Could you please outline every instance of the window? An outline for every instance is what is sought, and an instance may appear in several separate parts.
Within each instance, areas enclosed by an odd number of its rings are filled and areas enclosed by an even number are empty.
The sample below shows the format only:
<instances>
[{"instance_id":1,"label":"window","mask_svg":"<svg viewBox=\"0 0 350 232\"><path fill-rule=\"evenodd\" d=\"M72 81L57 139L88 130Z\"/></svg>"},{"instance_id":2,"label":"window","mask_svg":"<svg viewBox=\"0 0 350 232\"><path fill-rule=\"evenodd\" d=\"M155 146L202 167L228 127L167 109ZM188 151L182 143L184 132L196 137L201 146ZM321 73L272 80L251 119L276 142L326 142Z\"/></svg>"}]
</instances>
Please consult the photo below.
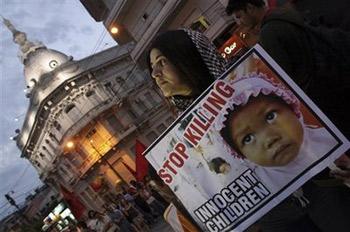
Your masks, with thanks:
<instances>
[{"instance_id":1,"label":"window","mask_svg":"<svg viewBox=\"0 0 350 232\"><path fill-rule=\"evenodd\" d=\"M55 122L54 120L53 125L59 132L61 129L61 127L60 122L59 124L56 120ZM49 136L56 139L57 140L55 137L55 135L54 137L51 133Z\"/></svg>"},{"instance_id":2,"label":"window","mask_svg":"<svg viewBox=\"0 0 350 232\"><path fill-rule=\"evenodd\" d=\"M90 90L86 92L85 95L87 97L89 97L95 94L95 91L94 90Z\"/></svg>"},{"instance_id":3,"label":"window","mask_svg":"<svg viewBox=\"0 0 350 232\"><path fill-rule=\"evenodd\" d=\"M157 131L160 133L164 132L166 129L165 125L163 124L159 124L161 125L157 126Z\"/></svg>"},{"instance_id":4,"label":"window","mask_svg":"<svg viewBox=\"0 0 350 232\"><path fill-rule=\"evenodd\" d=\"M133 109L129 109L128 112L128 113L132 119L137 119L138 115L137 114Z\"/></svg>"},{"instance_id":5,"label":"window","mask_svg":"<svg viewBox=\"0 0 350 232\"><path fill-rule=\"evenodd\" d=\"M117 76L116 79L117 86L116 87L116 92L119 93L123 92L125 89L125 81L121 76Z\"/></svg>"},{"instance_id":6,"label":"window","mask_svg":"<svg viewBox=\"0 0 350 232\"><path fill-rule=\"evenodd\" d=\"M145 21L146 21L148 17L148 14L146 12L144 15L143 13L142 20Z\"/></svg>"},{"instance_id":7,"label":"window","mask_svg":"<svg viewBox=\"0 0 350 232\"><path fill-rule=\"evenodd\" d=\"M123 125L114 114L113 114L106 116L106 122L107 122L109 127L113 129L115 131L122 132L124 131L124 127Z\"/></svg>"},{"instance_id":8,"label":"window","mask_svg":"<svg viewBox=\"0 0 350 232\"><path fill-rule=\"evenodd\" d=\"M121 76L117 76L116 78L116 82L121 85L123 85L125 81Z\"/></svg>"},{"instance_id":9,"label":"window","mask_svg":"<svg viewBox=\"0 0 350 232\"><path fill-rule=\"evenodd\" d=\"M158 137L156 133L152 131L146 135L147 138L150 143L154 142L157 137Z\"/></svg>"},{"instance_id":10,"label":"window","mask_svg":"<svg viewBox=\"0 0 350 232\"><path fill-rule=\"evenodd\" d=\"M166 124L169 126L174 120L172 117L170 117L166 119Z\"/></svg>"},{"instance_id":11,"label":"window","mask_svg":"<svg viewBox=\"0 0 350 232\"><path fill-rule=\"evenodd\" d=\"M136 99L135 102L138 107L142 112L146 111L147 108L144 103L141 99Z\"/></svg>"},{"instance_id":12,"label":"window","mask_svg":"<svg viewBox=\"0 0 350 232\"><path fill-rule=\"evenodd\" d=\"M63 168L61 167L59 168L60 172L64 174L64 176L68 175L67 171Z\"/></svg>"},{"instance_id":13,"label":"window","mask_svg":"<svg viewBox=\"0 0 350 232\"><path fill-rule=\"evenodd\" d=\"M147 99L151 105L152 107L156 105L157 105L157 103L154 98L151 94L152 93L149 92L145 93L145 99Z\"/></svg>"},{"instance_id":14,"label":"window","mask_svg":"<svg viewBox=\"0 0 350 232\"><path fill-rule=\"evenodd\" d=\"M204 16L200 16L195 22L191 24L190 28L193 30L203 33L204 32L209 28L210 24L206 19Z\"/></svg>"},{"instance_id":15,"label":"window","mask_svg":"<svg viewBox=\"0 0 350 232\"><path fill-rule=\"evenodd\" d=\"M50 133L49 132L49 137L54 140L58 143L59 142L57 138L54 134ZM55 123L54 124L55 126ZM56 129L57 129L57 128L56 127Z\"/></svg>"},{"instance_id":16,"label":"window","mask_svg":"<svg viewBox=\"0 0 350 232\"><path fill-rule=\"evenodd\" d=\"M96 129L94 128L92 129L87 133L86 138L90 139L96 132Z\"/></svg>"},{"instance_id":17,"label":"window","mask_svg":"<svg viewBox=\"0 0 350 232\"><path fill-rule=\"evenodd\" d=\"M69 104L65 109L65 113L69 113L75 106L74 104Z\"/></svg>"}]
</instances>

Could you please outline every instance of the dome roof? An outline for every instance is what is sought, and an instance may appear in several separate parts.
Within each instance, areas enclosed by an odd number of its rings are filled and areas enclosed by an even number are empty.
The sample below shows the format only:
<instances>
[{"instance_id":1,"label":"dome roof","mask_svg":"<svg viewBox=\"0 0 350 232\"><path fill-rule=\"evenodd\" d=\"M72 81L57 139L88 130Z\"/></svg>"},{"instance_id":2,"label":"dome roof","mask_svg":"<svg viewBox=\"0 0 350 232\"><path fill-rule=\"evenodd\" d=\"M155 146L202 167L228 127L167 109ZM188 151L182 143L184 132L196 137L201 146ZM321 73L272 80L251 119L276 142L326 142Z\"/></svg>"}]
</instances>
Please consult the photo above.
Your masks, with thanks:
<instances>
[{"instance_id":1,"label":"dome roof","mask_svg":"<svg viewBox=\"0 0 350 232\"><path fill-rule=\"evenodd\" d=\"M30 54L25 61L24 73L26 81L27 86L30 88L36 83L40 82L40 77L44 74L52 71L56 68L65 63L72 58L58 51L52 49L48 49L44 47L36 50Z\"/></svg>"},{"instance_id":2,"label":"dome roof","mask_svg":"<svg viewBox=\"0 0 350 232\"><path fill-rule=\"evenodd\" d=\"M32 89L40 80L43 75L52 71L61 65L72 59L72 58L58 51L46 48L42 43L34 42L28 40L26 34L26 33L17 30L13 25L8 19L3 18L3 22L12 33L13 35L13 41L20 46L20 51L19 56L21 60L24 65L24 73L26 81L27 88Z\"/></svg>"}]
</instances>

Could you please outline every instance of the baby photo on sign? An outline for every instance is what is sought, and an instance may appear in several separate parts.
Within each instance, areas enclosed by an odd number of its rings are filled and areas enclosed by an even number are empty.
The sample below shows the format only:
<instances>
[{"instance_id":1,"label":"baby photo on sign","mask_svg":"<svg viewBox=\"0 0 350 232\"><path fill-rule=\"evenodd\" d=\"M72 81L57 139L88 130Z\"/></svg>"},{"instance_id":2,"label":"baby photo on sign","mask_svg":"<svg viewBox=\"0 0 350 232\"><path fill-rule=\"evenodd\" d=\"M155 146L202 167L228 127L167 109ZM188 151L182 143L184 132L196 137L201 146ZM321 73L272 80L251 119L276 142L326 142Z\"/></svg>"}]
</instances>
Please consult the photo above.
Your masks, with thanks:
<instances>
[{"instance_id":1,"label":"baby photo on sign","mask_svg":"<svg viewBox=\"0 0 350 232\"><path fill-rule=\"evenodd\" d=\"M160 177L174 192L203 231L242 231L270 210L289 195L298 193L299 189L305 182L331 164L350 147L349 142L332 123L272 59L271 59L258 44L236 63L192 104L145 153L146 158L155 169ZM301 204L306 203L307 199L300 198Z\"/></svg>"}]
</instances>

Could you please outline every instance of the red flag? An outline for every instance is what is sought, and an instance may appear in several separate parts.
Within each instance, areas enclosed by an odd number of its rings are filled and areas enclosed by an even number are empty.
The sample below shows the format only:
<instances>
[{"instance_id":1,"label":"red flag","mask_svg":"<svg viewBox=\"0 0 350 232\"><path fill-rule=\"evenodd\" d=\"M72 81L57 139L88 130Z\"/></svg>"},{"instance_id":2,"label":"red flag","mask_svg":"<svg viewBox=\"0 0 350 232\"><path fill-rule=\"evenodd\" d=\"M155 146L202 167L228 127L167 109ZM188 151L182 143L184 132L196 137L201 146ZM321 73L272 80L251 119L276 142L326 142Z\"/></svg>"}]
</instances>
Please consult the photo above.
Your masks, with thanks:
<instances>
[{"instance_id":1,"label":"red flag","mask_svg":"<svg viewBox=\"0 0 350 232\"><path fill-rule=\"evenodd\" d=\"M142 154L146 149L146 146L138 140L136 140L135 150L136 154L136 180L138 181L142 181L145 176L147 175L148 171L148 167L149 163L148 162Z\"/></svg>"},{"instance_id":2,"label":"red flag","mask_svg":"<svg viewBox=\"0 0 350 232\"><path fill-rule=\"evenodd\" d=\"M61 191L62 194L64 199L68 205L69 208L76 219L79 220L82 216L86 208L85 207L81 202L79 198L72 192L71 192L68 190L62 185L60 185Z\"/></svg>"}]
</instances>

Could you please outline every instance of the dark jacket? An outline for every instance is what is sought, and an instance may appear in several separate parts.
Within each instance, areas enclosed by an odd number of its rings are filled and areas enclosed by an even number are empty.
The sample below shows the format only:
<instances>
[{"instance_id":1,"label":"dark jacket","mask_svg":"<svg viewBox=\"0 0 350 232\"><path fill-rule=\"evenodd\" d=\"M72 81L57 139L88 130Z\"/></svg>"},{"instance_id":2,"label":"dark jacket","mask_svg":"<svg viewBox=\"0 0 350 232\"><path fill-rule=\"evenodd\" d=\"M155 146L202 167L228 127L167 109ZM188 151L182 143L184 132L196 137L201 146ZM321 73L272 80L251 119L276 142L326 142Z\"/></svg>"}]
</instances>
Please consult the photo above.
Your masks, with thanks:
<instances>
[{"instance_id":1,"label":"dark jacket","mask_svg":"<svg viewBox=\"0 0 350 232\"><path fill-rule=\"evenodd\" d=\"M311 48L310 48L307 35L303 29L303 19L297 12L289 10L279 9L268 11L262 22L259 42L262 46L269 54L291 77L305 92L310 76L309 69L312 65L313 61Z\"/></svg>"},{"instance_id":2,"label":"dark jacket","mask_svg":"<svg viewBox=\"0 0 350 232\"><path fill-rule=\"evenodd\" d=\"M263 47L272 57L286 72L304 91L344 134L348 138L350 138L350 120L347 119L347 106L343 103L347 101L347 97L350 90L349 82L350 72L350 62L349 58L350 48L350 34L337 29L314 28L304 24L303 18L295 11L283 9L276 9L267 12L261 26L260 43ZM317 33L318 29L326 35L330 41L338 40L327 44ZM343 51L348 49L348 53Z\"/></svg>"},{"instance_id":3,"label":"dark jacket","mask_svg":"<svg viewBox=\"0 0 350 232\"><path fill-rule=\"evenodd\" d=\"M334 77L344 78L348 78L339 65L332 65L323 72L319 72L318 68L319 66L320 54L316 49L312 41L316 40L304 24L303 18L295 11L283 9L276 9L267 12L261 26L260 43L269 54L304 91L336 125L345 135L349 137L350 121L345 119L346 113L346 96L350 86L342 85L338 86ZM342 186L336 187L325 187L319 186L314 182L315 178L303 185L304 195L310 202L307 208L303 208L299 206L295 199L289 197L278 206L273 209L260 220L263 231L347 231L350 226L349 220L343 215L349 215L350 199L350 192L348 188Z\"/></svg>"}]
</instances>

